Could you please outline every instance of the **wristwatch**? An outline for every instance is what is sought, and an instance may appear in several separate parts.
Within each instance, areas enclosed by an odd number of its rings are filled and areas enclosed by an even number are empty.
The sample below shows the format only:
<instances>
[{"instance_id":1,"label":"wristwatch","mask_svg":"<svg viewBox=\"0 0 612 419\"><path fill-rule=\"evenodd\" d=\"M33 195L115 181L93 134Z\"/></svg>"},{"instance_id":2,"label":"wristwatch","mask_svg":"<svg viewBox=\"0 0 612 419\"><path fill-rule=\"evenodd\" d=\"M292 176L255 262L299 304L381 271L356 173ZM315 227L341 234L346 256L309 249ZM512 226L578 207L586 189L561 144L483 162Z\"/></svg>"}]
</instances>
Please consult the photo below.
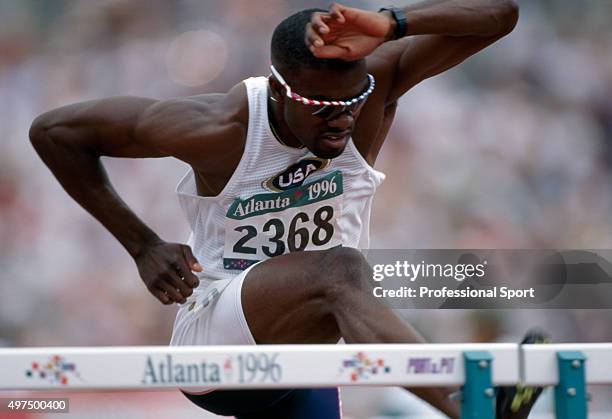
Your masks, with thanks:
<instances>
[{"instance_id":1,"label":"wristwatch","mask_svg":"<svg viewBox=\"0 0 612 419\"><path fill-rule=\"evenodd\" d=\"M389 7L385 7L378 10L379 13L385 11L389 11L393 18L396 23L396 26L394 32L394 39L396 40L401 38L405 36L407 25L406 15L402 9L391 6Z\"/></svg>"}]
</instances>

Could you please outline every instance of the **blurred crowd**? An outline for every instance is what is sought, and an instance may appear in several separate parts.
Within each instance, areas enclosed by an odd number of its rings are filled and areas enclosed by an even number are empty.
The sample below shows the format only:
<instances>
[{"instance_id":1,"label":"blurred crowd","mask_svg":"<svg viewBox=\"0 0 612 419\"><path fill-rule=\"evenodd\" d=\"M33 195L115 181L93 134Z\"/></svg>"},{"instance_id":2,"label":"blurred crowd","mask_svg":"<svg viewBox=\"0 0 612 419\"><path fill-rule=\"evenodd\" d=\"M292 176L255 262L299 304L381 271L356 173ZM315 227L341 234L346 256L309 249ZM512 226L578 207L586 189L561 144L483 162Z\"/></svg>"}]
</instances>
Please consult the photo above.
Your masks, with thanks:
<instances>
[{"instance_id":1,"label":"blurred crowd","mask_svg":"<svg viewBox=\"0 0 612 419\"><path fill-rule=\"evenodd\" d=\"M159 305L141 283L132 260L111 235L69 198L36 155L28 140L28 126L39 113L64 104L115 95L133 95L163 98L224 91L248 76L267 75L270 36L277 23L290 13L308 7L327 7L327 1L170 0L0 0L0 296L0 346L167 344L175 310ZM420 84L401 99L393 129L375 167L388 176L375 201L372 228L372 248L612 248L612 25L612 1L531 0L521 2L521 20L512 34L452 71ZM537 326L551 330L555 341L612 341L612 312L603 310L543 311L438 311L404 313L426 336L436 342L489 341L516 341L528 327ZM166 240L185 242L189 230L173 191L186 166L170 159L150 160L106 159L106 166L115 187L137 214ZM374 10L384 4L367 0L345 3Z\"/></svg>"}]
</instances>

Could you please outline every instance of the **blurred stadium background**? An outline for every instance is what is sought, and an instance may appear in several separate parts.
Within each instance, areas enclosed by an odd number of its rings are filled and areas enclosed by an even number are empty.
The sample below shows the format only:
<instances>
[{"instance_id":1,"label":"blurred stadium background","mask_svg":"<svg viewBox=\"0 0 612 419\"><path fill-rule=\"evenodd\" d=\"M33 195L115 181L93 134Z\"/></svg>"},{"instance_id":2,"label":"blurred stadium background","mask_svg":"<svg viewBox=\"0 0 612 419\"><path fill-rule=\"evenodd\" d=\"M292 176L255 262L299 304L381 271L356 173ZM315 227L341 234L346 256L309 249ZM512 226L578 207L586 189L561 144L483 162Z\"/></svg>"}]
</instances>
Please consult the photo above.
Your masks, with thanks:
<instances>
[{"instance_id":1,"label":"blurred stadium background","mask_svg":"<svg viewBox=\"0 0 612 419\"><path fill-rule=\"evenodd\" d=\"M269 38L276 24L290 13L308 7L327 7L323 1L175 0L0 0L0 296L0 346L73 346L167 344L176 309L162 306L146 291L129 256L107 232L67 196L31 148L27 134L32 119L46 110L73 102L115 95L135 95L162 98L225 91L247 76L267 75ZM512 34L458 68L419 85L401 100L394 127L376 166L389 175L376 199L372 226L373 248L612 248L612 8L610 0L521 0L521 20ZM530 327L538 326L550 331L557 342L587 342L612 341L612 312L602 310L438 311L405 312L405 316L433 342L516 341ZM137 213L167 241L186 241L188 231L173 190L187 166L174 160L109 160L104 161L116 188ZM210 417L176 393L88 393L71 396L73 417ZM416 413L421 408L399 390L369 389L345 391L345 410L351 418L390 417L433 417L431 413ZM595 389L591 408L596 412L612 411L612 389ZM348 5L376 10L385 3L349 0ZM538 410L546 418L550 401L545 399Z\"/></svg>"}]
</instances>

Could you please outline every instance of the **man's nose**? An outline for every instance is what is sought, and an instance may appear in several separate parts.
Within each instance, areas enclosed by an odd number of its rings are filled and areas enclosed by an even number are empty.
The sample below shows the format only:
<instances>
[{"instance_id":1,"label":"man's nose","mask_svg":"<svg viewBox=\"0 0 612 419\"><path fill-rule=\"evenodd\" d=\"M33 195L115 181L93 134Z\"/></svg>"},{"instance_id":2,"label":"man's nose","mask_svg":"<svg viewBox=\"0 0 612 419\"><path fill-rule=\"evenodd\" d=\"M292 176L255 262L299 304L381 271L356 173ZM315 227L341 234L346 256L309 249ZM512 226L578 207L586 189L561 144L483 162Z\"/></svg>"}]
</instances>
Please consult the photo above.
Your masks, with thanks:
<instances>
[{"instance_id":1,"label":"man's nose","mask_svg":"<svg viewBox=\"0 0 612 419\"><path fill-rule=\"evenodd\" d=\"M343 131L348 130L353 127L354 121L354 117L351 111L347 110L336 117L328 121L328 126L335 129Z\"/></svg>"}]
</instances>

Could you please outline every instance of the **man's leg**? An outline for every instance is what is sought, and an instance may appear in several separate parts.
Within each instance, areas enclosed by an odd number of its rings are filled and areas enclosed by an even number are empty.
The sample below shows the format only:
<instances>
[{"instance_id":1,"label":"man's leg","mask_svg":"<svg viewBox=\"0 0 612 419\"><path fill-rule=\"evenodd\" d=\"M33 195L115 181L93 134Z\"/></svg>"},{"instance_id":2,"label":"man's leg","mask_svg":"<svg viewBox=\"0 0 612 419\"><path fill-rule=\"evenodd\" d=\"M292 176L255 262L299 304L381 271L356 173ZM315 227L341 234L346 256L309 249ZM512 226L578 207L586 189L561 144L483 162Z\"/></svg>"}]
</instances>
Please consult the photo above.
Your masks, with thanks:
<instances>
[{"instance_id":1,"label":"man's leg","mask_svg":"<svg viewBox=\"0 0 612 419\"><path fill-rule=\"evenodd\" d=\"M340 410L338 388L317 388L315 389L296 389L292 391L285 397L271 407L252 415L237 416L236 419L314 419L338 419L342 418Z\"/></svg>"},{"instance_id":2,"label":"man's leg","mask_svg":"<svg viewBox=\"0 0 612 419\"><path fill-rule=\"evenodd\" d=\"M338 388L317 388L315 389L283 389L261 390L220 390L200 395L182 392L191 402L208 411L223 416L233 416L237 419L334 419L341 419Z\"/></svg>"},{"instance_id":3,"label":"man's leg","mask_svg":"<svg viewBox=\"0 0 612 419\"><path fill-rule=\"evenodd\" d=\"M191 394L184 392L183 393L189 400L200 407L218 415L225 416L235 416L242 417L257 412L265 411L278 403L289 395L294 390L286 389L272 389L268 390L221 390L203 394Z\"/></svg>"},{"instance_id":4,"label":"man's leg","mask_svg":"<svg viewBox=\"0 0 612 419\"><path fill-rule=\"evenodd\" d=\"M394 312L372 295L370 285L372 271L362 254L354 249L341 247L324 251L300 252L276 257L259 264L248 273L242 287L242 305L249 328L258 344L281 344L336 343L341 336L348 343L423 343L424 339ZM458 417L458 407L448 400L448 395L457 389L435 388L419 388L410 390L451 417Z\"/></svg>"}]
</instances>

